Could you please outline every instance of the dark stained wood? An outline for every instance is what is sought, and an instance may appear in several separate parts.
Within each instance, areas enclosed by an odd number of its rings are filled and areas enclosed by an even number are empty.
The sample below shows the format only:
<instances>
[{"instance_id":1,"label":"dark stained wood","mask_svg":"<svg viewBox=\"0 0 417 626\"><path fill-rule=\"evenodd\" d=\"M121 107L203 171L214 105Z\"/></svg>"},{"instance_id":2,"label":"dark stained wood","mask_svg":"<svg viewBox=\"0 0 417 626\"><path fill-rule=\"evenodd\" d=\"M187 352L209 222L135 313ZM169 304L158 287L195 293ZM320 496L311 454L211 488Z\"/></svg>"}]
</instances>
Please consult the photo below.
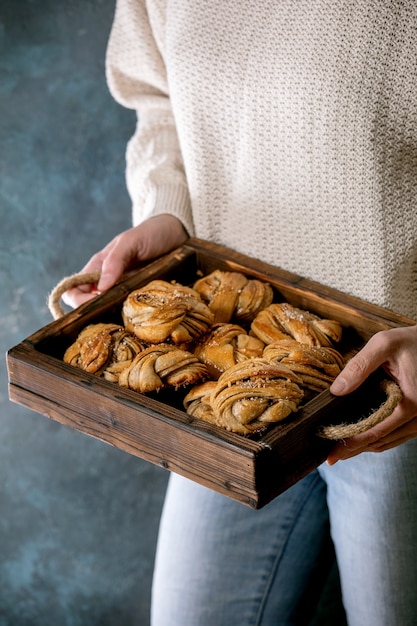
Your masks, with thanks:
<instances>
[{"instance_id":1,"label":"dark stained wood","mask_svg":"<svg viewBox=\"0 0 417 626\"><path fill-rule=\"evenodd\" d=\"M241 272L271 283L276 292L276 297L323 316L339 320L344 325L345 335L343 350L345 354L355 353L375 332L397 326L412 325L414 321L293 274L216 245L191 238L185 245L125 278L110 290L41 329L10 350L7 355L10 399L63 424L169 470L185 476L253 508L260 508L324 461L332 444L317 437L317 429L321 424L352 421L371 411L379 400L378 373L357 391L346 398L334 398L327 390L314 398L290 419L269 429L255 438L244 437L191 418L182 409L182 393L155 394L151 397L131 391L63 363L63 353L85 325L101 321L120 321L121 306L128 293L155 278L161 278L191 285L199 273L206 274L217 268Z\"/></svg>"}]
</instances>

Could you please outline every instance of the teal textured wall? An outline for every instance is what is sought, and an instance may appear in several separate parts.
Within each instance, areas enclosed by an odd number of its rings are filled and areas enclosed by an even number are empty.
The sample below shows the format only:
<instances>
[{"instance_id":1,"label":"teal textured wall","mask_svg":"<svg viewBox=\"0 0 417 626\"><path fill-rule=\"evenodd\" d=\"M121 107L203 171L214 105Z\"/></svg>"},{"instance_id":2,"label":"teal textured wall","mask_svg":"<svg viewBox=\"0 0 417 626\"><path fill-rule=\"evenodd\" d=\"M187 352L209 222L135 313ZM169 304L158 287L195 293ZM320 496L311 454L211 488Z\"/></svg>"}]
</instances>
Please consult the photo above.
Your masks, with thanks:
<instances>
[{"instance_id":1,"label":"teal textured wall","mask_svg":"<svg viewBox=\"0 0 417 626\"><path fill-rule=\"evenodd\" d=\"M124 186L124 147L135 126L134 114L115 103L108 92L104 74L104 55L114 9L114 1L0 0L0 338L2 355L11 347L52 320L46 304L47 294L61 278L80 269L89 257L119 231L130 226L130 203ZM147 626L153 553L167 473L149 464L8 401L6 361L2 356L0 363L0 626Z\"/></svg>"}]
</instances>

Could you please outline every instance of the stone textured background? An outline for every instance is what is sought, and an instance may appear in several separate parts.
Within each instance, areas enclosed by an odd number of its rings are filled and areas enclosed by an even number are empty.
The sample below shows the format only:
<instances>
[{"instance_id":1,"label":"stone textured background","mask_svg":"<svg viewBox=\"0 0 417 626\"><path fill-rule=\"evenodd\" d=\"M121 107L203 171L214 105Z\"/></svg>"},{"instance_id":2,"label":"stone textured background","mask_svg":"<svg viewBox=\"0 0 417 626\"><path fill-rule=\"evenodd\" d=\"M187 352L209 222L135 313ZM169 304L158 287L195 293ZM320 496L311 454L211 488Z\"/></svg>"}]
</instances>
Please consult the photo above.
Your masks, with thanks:
<instances>
[{"instance_id":1,"label":"stone textured background","mask_svg":"<svg viewBox=\"0 0 417 626\"><path fill-rule=\"evenodd\" d=\"M130 203L124 186L124 147L135 126L135 115L116 104L108 93L104 73L104 55L114 9L114 1L0 0L0 286L0 340L2 353L52 320L46 304L47 294L62 277L79 270L91 255L121 230L130 226ZM0 626L119 626L148 623L150 581L157 526L168 473L8 401L6 361L2 356L0 364Z\"/></svg>"},{"instance_id":2,"label":"stone textured background","mask_svg":"<svg viewBox=\"0 0 417 626\"><path fill-rule=\"evenodd\" d=\"M46 304L47 295L61 278L79 270L91 255L130 224L130 204L124 181L124 149L135 125L135 114L118 106L108 93L104 73L105 50L114 10L114 0L0 0L0 340L2 353L52 320ZM167 472L8 401L6 360L0 358L0 626L148 626L150 583L157 528L167 477ZM337 597L330 587L315 622L316 626L341 622Z\"/></svg>"}]
</instances>

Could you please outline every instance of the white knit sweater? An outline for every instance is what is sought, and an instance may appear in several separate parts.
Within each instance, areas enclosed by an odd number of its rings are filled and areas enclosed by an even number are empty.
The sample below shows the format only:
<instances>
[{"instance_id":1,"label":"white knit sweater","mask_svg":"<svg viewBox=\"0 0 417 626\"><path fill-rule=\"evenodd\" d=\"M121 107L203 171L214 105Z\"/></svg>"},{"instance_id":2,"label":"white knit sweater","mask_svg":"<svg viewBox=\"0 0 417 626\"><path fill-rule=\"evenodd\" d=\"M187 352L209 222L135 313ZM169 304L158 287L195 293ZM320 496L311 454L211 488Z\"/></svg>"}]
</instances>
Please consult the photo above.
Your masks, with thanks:
<instances>
[{"instance_id":1,"label":"white knit sweater","mask_svg":"<svg viewBox=\"0 0 417 626\"><path fill-rule=\"evenodd\" d=\"M127 150L127 185L132 198L135 224L152 215L168 211L181 219L190 234L216 242L417 319L417 1L408 0L119 0L107 52L107 78L113 96L124 106L138 110L139 124Z\"/></svg>"}]
</instances>

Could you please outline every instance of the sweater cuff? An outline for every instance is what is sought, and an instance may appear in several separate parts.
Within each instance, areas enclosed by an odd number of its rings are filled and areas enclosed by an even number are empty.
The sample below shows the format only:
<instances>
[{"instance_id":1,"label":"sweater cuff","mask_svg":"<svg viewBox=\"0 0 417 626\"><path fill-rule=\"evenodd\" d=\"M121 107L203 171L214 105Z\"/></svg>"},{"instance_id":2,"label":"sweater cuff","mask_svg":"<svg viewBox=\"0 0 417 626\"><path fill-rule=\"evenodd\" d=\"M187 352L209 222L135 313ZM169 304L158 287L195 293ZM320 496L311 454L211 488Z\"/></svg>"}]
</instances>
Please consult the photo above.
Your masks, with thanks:
<instances>
[{"instance_id":1,"label":"sweater cuff","mask_svg":"<svg viewBox=\"0 0 417 626\"><path fill-rule=\"evenodd\" d=\"M181 221L189 236L194 236L194 226L192 218L191 206L188 189L185 185L171 184L167 184L151 188L148 194L144 205L137 206L133 203L132 212L133 227L137 225L149 218L161 214L167 213L176 217Z\"/></svg>"}]
</instances>

